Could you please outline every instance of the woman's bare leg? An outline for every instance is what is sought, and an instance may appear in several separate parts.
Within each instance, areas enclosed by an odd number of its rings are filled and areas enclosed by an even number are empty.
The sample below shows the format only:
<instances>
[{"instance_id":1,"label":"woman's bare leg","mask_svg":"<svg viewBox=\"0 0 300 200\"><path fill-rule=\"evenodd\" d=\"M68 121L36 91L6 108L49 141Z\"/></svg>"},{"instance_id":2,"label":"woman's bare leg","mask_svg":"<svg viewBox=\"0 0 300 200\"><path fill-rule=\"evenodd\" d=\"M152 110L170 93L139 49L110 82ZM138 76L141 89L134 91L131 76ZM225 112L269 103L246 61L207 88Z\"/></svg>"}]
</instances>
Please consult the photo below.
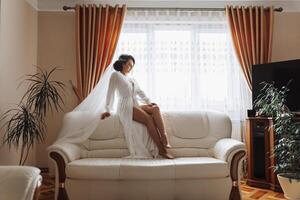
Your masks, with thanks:
<instances>
[{"instance_id":1,"label":"woman's bare leg","mask_svg":"<svg viewBox=\"0 0 300 200\"><path fill-rule=\"evenodd\" d=\"M167 158L173 158L173 156L169 155L166 150L162 143L161 143L159 134L156 128L152 117L142 109L138 107L133 107L133 120L143 124L146 125L147 128L150 136L153 140L154 142L157 146L159 150L159 154Z\"/></svg>"},{"instance_id":2,"label":"woman's bare leg","mask_svg":"<svg viewBox=\"0 0 300 200\"><path fill-rule=\"evenodd\" d=\"M163 144L165 147L169 148L171 147L170 144L168 140L167 134L165 130L164 122L159 108L157 105L149 106L150 105L145 105L141 107L141 108L149 114L152 115L156 126L160 133Z\"/></svg>"}]
</instances>

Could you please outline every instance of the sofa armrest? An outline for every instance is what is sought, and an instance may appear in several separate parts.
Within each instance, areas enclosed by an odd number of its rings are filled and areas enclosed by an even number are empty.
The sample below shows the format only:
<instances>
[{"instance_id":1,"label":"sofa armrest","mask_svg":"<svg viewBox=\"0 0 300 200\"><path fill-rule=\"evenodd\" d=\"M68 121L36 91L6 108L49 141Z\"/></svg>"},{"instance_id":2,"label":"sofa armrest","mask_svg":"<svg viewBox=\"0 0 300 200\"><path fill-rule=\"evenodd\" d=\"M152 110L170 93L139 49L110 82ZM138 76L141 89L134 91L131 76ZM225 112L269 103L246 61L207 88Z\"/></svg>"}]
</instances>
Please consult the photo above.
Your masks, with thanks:
<instances>
[{"instance_id":1,"label":"sofa armrest","mask_svg":"<svg viewBox=\"0 0 300 200\"><path fill-rule=\"evenodd\" d=\"M81 149L82 150L80 146L76 144L66 143L60 143L52 145L48 148L48 151L50 158L54 161L56 166L55 175L55 199L60 199L67 200L68 198L65 188L64 184L65 184L66 175L65 170L67 164L72 161L80 158L81 153Z\"/></svg>"},{"instance_id":2,"label":"sofa armrest","mask_svg":"<svg viewBox=\"0 0 300 200\"><path fill-rule=\"evenodd\" d=\"M230 195L229 200L241 200L241 196L239 186L239 167L242 160L246 154L246 151L245 144L237 140L228 138L224 138L224 139L219 140L216 144L214 148L214 154L215 158L225 161L229 164L230 174L230 176L232 180L232 187Z\"/></svg>"},{"instance_id":3,"label":"sofa armrest","mask_svg":"<svg viewBox=\"0 0 300 200\"><path fill-rule=\"evenodd\" d=\"M61 155L63 158L66 164L72 161L80 158L81 153L82 149L78 144L66 143L58 143L60 144L55 144L50 146L48 149L49 154L51 154L51 152L55 152Z\"/></svg>"},{"instance_id":4,"label":"sofa armrest","mask_svg":"<svg viewBox=\"0 0 300 200\"><path fill-rule=\"evenodd\" d=\"M244 151L245 153L246 149L245 144L237 140L229 138L223 138L225 139L220 139L215 145L213 150L214 152L214 157L221 160L228 162L230 165L231 160L233 157L233 155L240 151Z\"/></svg>"}]
</instances>

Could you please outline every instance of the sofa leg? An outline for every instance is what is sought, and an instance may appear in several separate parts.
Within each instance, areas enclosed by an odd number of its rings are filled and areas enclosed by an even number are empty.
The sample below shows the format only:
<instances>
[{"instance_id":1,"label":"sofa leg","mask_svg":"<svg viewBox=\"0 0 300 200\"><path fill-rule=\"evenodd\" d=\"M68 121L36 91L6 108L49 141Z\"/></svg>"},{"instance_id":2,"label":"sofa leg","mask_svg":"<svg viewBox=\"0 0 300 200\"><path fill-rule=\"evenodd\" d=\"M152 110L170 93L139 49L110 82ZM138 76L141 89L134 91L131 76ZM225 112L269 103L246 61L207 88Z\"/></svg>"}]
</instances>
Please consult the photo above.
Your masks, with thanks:
<instances>
[{"instance_id":1,"label":"sofa leg","mask_svg":"<svg viewBox=\"0 0 300 200\"><path fill-rule=\"evenodd\" d=\"M232 187L230 195L229 200L241 200L240 189L239 191L238 174L238 166L241 159L245 156L246 152L244 151L238 151L233 157L231 163L231 167L230 171L232 182Z\"/></svg>"},{"instance_id":2,"label":"sofa leg","mask_svg":"<svg viewBox=\"0 0 300 200\"><path fill-rule=\"evenodd\" d=\"M38 200L41 192L41 186L40 186L36 188L34 194L33 200Z\"/></svg>"},{"instance_id":3,"label":"sofa leg","mask_svg":"<svg viewBox=\"0 0 300 200\"><path fill-rule=\"evenodd\" d=\"M58 196L58 200L68 200L68 198L65 188L59 188Z\"/></svg>"},{"instance_id":4,"label":"sofa leg","mask_svg":"<svg viewBox=\"0 0 300 200\"><path fill-rule=\"evenodd\" d=\"M65 189L65 178L66 180L65 167L66 165L63 158L60 154L55 152L51 152L50 155L51 158L56 162L58 169L59 183L58 200L67 200L69 199L67 193Z\"/></svg>"}]
</instances>

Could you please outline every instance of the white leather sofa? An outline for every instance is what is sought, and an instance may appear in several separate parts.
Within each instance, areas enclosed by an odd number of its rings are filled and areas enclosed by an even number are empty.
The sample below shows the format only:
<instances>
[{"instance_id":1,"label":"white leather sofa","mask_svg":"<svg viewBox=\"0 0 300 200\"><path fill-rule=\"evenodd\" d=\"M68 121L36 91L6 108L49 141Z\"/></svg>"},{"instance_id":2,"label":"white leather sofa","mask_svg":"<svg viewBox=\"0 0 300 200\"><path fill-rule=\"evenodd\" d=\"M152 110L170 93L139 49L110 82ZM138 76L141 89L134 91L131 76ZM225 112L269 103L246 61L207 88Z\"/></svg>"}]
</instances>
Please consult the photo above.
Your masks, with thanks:
<instances>
[{"instance_id":1,"label":"white leather sofa","mask_svg":"<svg viewBox=\"0 0 300 200\"><path fill-rule=\"evenodd\" d=\"M101 199L106 200L189 200L216 200L241 199L238 183L239 179L238 174L239 165L245 154L245 144L231 138L231 120L220 112L206 112L168 112L163 114L169 139L172 146L170 150L176 158L171 160L161 158L157 159L127 159L128 152L120 123L118 117L112 116L106 120L99 122L99 126L86 142L80 145L67 143L54 146L49 153L50 157L55 161L57 169L57 182L56 186L59 190L56 194L59 199L80 200L84 199L97 200Z\"/></svg>"}]
</instances>

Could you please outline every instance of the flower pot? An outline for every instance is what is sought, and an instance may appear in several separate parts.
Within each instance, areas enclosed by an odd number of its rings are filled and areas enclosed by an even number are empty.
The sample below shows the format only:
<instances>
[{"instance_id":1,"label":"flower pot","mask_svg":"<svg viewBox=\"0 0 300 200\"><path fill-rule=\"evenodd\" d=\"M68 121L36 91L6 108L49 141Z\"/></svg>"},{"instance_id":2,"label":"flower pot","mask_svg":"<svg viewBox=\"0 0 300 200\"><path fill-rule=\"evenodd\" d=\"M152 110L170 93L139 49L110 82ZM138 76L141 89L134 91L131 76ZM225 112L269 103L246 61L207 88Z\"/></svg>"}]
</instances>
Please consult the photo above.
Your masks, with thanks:
<instances>
[{"instance_id":1,"label":"flower pot","mask_svg":"<svg viewBox=\"0 0 300 200\"><path fill-rule=\"evenodd\" d=\"M277 176L280 184L284 193L285 198L289 199L290 200L300 200L300 180L295 179L291 179L291 181L287 178L283 176L281 176L285 174L278 174Z\"/></svg>"}]
</instances>

